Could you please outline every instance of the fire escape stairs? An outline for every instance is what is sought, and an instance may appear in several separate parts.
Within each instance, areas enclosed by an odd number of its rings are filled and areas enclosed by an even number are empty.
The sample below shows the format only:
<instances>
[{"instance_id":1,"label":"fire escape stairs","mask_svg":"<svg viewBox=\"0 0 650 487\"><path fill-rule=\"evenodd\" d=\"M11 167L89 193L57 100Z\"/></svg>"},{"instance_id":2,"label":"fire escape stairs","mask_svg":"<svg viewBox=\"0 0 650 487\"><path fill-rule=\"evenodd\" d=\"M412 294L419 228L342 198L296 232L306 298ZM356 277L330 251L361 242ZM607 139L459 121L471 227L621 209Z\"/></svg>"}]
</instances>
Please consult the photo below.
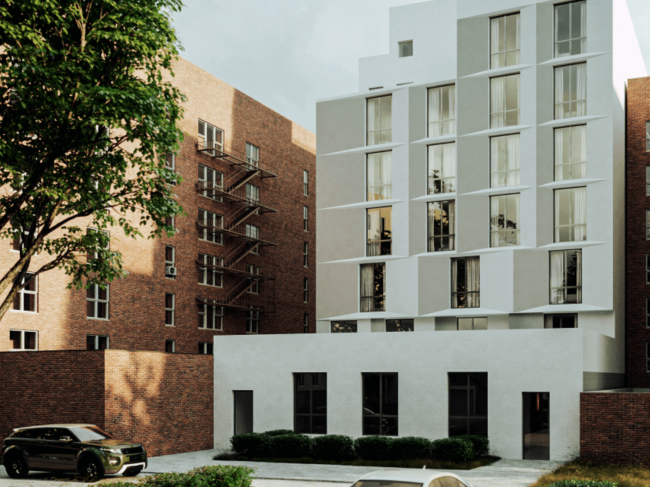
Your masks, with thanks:
<instances>
[{"instance_id":1,"label":"fire escape stairs","mask_svg":"<svg viewBox=\"0 0 650 487\"><path fill-rule=\"evenodd\" d=\"M235 286L235 290L226 297L227 304L231 304L235 302L254 286L257 281L261 280L262 276L256 275L252 275L244 278Z\"/></svg>"}]
</instances>

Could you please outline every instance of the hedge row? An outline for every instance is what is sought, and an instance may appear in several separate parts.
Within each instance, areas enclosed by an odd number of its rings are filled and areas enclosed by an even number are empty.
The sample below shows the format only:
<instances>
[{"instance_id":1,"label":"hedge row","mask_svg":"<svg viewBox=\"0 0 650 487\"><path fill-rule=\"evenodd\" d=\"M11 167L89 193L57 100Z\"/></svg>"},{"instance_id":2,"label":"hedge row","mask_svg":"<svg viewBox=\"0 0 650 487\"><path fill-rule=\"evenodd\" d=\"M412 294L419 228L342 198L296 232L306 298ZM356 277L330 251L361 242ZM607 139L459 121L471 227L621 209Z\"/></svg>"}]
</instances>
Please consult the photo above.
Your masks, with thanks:
<instances>
[{"instance_id":1,"label":"hedge row","mask_svg":"<svg viewBox=\"0 0 650 487\"><path fill-rule=\"evenodd\" d=\"M254 433L238 435L231 438L232 449L236 454L253 458L292 458L311 457L315 459L334 461L344 461L358 458L375 461L421 459L429 459L461 463L485 456L489 454L489 441L487 437L475 435L466 435L432 441L419 437L409 437L393 438L382 436L364 436L353 441L350 437L341 435L327 435L311 437L286 430L274 430L263 433Z\"/></svg>"},{"instance_id":2,"label":"hedge row","mask_svg":"<svg viewBox=\"0 0 650 487\"><path fill-rule=\"evenodd\" d=\"M170 473L158 474L145 477L137 483L137 487L250 487L252 483L252 477L253 469L248 467L219 465L213 466L199 467L187 473ZM106 485L110 487L134 487L133 483L117 481Z\"/></svg>"},{"instance_id":3,"label":"hedge row","mask_svg":"<svg viewBox=\"0 0 650 487\"><path fill-rule=\"evenodd\" d=\"M553 483L548 487L617 487L619 483L614 483L607 481L593 481L577 480L567 480Z\"/></svg>"}]
</instances>

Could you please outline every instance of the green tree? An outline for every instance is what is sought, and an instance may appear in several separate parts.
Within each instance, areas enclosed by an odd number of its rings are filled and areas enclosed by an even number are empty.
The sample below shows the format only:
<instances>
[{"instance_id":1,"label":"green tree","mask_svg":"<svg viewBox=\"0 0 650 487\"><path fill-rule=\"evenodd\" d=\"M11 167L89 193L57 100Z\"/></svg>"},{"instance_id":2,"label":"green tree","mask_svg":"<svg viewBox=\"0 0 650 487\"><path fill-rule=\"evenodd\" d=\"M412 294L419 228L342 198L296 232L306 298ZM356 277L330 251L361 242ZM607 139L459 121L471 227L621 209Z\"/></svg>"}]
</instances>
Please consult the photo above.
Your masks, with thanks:
<instances>
[{"instance_id":1,"label":"green tree","mask_svg":"<svg viewBox=\"0 0 650 487\"><path fill-rule=\"evenodd\" d=\"M80 289L95 284L101 285L126 275L120 254L109 249L107 235L101 231L86 231L87 225L99 230L116 227L132 238L173 235L174 229L168 219L183 212L169 188L181 179L163 166L165 155L178 151L183 132L176 126L182 115L183 95L163 76L172 69L180 47L169 15L183 7L181 0L5 0L0 3L0 89L0 243L14 238L21 250L13 267L0 273L0 294L5 293L0 309L0 320L4 317L18 291L37 275L59 267L70 277L69 287ZM29 265L37 253L39 266Z\"/></svg>"}]
</instances>

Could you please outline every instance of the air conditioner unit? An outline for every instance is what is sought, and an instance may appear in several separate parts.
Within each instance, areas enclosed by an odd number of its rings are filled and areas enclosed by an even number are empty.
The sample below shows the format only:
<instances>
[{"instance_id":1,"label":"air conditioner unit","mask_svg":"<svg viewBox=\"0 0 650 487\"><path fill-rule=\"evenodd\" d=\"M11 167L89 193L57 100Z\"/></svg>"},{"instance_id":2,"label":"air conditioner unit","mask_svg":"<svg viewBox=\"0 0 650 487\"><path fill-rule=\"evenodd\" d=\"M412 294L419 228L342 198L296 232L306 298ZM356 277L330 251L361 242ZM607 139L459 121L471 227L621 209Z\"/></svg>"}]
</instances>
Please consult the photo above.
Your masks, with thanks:
<instances>
[{"instance_id":1,"label":"air conditioner unit","mask_svg":"<svg viewBox=\"0 0 650 487\"><path fill-rule=\"evenodd\" d=\"M176 276L177 274L177 268L174 266L166 266L166 275L169 276Z\"/></svg>"}]
</instances>

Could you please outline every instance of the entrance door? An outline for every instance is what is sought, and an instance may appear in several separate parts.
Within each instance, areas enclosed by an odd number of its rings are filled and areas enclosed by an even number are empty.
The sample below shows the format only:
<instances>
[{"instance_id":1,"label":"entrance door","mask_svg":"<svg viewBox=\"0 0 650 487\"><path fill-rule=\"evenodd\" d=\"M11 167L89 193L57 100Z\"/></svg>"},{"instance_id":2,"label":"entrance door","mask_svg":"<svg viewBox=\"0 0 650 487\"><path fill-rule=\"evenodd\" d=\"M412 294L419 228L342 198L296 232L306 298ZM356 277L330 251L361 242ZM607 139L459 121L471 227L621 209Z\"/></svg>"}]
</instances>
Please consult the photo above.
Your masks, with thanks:
<instances>
[{"instance_id":1,"label":"entrance door","mask_svg":"<svg viewBox=\"0 0 650 487\"><path fill-rule=\"evenodd\" d=\"M533 460L550 460L549 435L549 407L550 401L548 392L541 392L537 393L523 393L523 458Z\"/></svg>"},{"instance_id":2,"label":"entrance door","mask_svg":"<svg viewBox=\"0 0 650 487\"><path fill-rule=\"evenodd\" d=\"M234 435L249 433L253 433L253 391L233 391L234 399Z\"/></svg>"}]
</instances>

